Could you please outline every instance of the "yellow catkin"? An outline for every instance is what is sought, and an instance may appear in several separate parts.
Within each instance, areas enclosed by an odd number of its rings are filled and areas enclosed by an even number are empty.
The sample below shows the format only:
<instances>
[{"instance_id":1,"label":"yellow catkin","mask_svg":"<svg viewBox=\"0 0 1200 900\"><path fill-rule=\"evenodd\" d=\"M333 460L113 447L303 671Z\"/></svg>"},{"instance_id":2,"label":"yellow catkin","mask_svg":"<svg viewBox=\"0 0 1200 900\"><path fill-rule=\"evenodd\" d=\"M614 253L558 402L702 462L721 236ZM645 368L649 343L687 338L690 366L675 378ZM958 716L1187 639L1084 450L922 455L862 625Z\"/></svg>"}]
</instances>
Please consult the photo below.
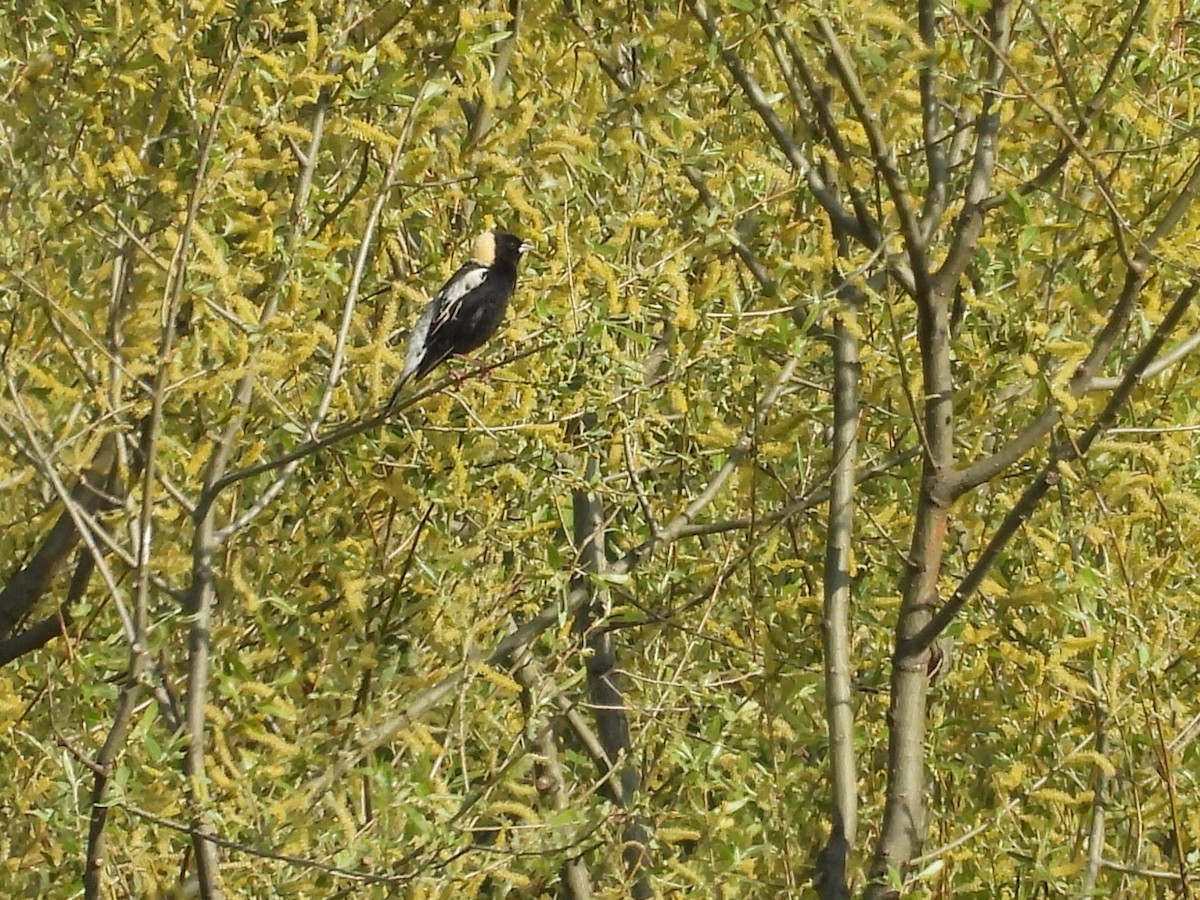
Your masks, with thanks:
<instances>
[{"instance_id":1,"label":"yellow catkin","mask_svg":"<svg viewBox=\"0 0 1200 900\"><path fill-rule=\"evenodd\" d=\"M320 49L319 32L319 28L316 16L310 10L305 17L305 30L306 34L305 45L305 51L307 63L311 64L316 60Z\"/></svg>"},{"instance_id":2,"label":"yellow catkin","mask_svg":"<svg viewBox=\"0 0 1200 900\"><path fill-rule=\"evenodd\" d=\"M698 887L704 884L704 880L700 874L695 870L676 858L673 857L666 860L665 863L670 870L677 876L688 882L694 886Z\"/></svg>"},{"instance_id":3,"label":"yellow catkin","mask_svg":"<svg viewBox=\"0 0 1200 900\"><path fill-rule=\"evenodd\" d=\"M282 738L265 730L252 729L247 731L245 736L247 740L265 747L277 756L288 758L294 757L300 753L300 749Z\"/></svg>"},{"instance_id":4,"label":"yellow catkin","mask_svg":"<svg viewBox=\"0 0 1200 900\"><path fill-rule=\"evenodd\" d=\"M503 869L492 870L489 874L495 878L522 889L528 889L532 884L531 880L526 876L508 869Z\"/></svg>"},{"instance_id":5,"label":"yellow catkin","mask_svg":"<svg viewBox=\"0 0 1200 900\"><path fill-rule=\"evenodd\" d=\"M505 816L529 824L540 824L541 819L536 810L527 805L511 801L497 801L489 805L489 811L496 816Z\"/></svg>"},{"instance_id":6,"label":"yellow catkin","mask_svg":"<svg viewBox=\"0 0 1200 900\"><path fill-rule=\"evenodd\" d=\"M331 791L325 794L325 800L338 822L343 839L348 846L353 844L358 830L356 823L341 794L335 791Z\"/></svg>"},{"instance_id":7,"label":"yellow catkin","mask_svg":"<svg viewBox=\"0 0 1200 900\"><path fill-rule=\"evenodd\" d=\"M500 689L514 693L519 693L523 690L518 682L483 662L475 662L473 668L476 674Z\"/></svg>"},{"instance_id":8,"label":"yellow catkin","mask_svg":"<svg viewBox=\"0 0 1200 900\"><path fill-rule=\"evenodd\" d=\"M1033 792L1029 799L1054 804L1058 804L1066 806L1073 806L1079 804L1079 799L1073 795L1058 789L1048 788L1043 788Z\"/></svg>"},{"instance_id":9,"label":"yellow catkin","mask_svg":"<svg viewBox=\"0 0 1200 900\"><path fill-rule=\"evenodd\" d=\"M1074 754L1069 758L1068 762L1079 762L1093 766L1099 769L1109 777L1113 777L1117 774L1117 770L1115 766L1108 758L1097 752L1092 750L1085 750Z\"/></svg>"},{"instance_id":10,"label":"yellow catkin","mask_svg":"<svg viewBox=\"0 0 1200 900\"><path fill-rule=\"evenodd\" d=\"M399 139L375 125L358 119L345 119L342 124L346 131L373 145L391 148L398 146Z\"/></svg>"},{"instance_id":11,"label":"yellow catkin","mask_svg":"<svg viewBox=\"0 0 1200 900\"><path fill-rule=\"evenodd\" d=\"M702 836L701 832L695 829L677 828L671 828L670 827L657 829L654 836L667 845L675 845L688 842L699 841Z\"/></svg>"}]
</instances>

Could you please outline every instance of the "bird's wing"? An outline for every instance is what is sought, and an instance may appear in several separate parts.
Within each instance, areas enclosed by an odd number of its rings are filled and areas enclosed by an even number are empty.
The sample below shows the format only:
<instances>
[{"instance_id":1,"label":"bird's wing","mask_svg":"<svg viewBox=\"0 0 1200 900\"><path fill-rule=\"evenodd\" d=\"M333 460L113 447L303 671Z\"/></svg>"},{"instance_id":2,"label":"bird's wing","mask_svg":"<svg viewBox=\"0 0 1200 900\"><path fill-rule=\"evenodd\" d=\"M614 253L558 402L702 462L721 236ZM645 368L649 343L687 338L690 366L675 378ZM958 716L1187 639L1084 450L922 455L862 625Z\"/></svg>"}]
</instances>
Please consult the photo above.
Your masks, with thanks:
<instances>
[{"instance_id":1,"label":"bird's wing","mask_svg":"<svg viewBox=\"0 0 1200 900\"><path fill-rule=\"evenodd\" d=\"M400 382L402 386L418 369L424 357L427 347L430 328L437 306L436 298L428 304L415 324L409 339L405 359L404 367L400 377Z\"/></svg>"},{"instance_id":2,"label":"bird's wing","mask_svg":"<svg viewBox=\"0 0 1200 900\"><path fill-rule=\"evenodd\" d=\"M438 292L422 313L415 325L409 340L404 367L400 380L402 385L421 367L432 339L446 324L457 316L465 296L483 284L488 275L488 268L476 262L468 262L461 267Z\"/></svg>"},{"instance_id":3,"label":"bird's wing","mask_svg":"<svg viewBox=\"0 0 1200 900\"><path fill-rule=\"evenodd\" d=\"M489 269L477 263L470 262L463 265L439 292L432 303L438 308L433 317L431 333L435 333L447 322L457 317L464 298L472 291L481 286L488 277Z\"/></svg>"}]
</instances>

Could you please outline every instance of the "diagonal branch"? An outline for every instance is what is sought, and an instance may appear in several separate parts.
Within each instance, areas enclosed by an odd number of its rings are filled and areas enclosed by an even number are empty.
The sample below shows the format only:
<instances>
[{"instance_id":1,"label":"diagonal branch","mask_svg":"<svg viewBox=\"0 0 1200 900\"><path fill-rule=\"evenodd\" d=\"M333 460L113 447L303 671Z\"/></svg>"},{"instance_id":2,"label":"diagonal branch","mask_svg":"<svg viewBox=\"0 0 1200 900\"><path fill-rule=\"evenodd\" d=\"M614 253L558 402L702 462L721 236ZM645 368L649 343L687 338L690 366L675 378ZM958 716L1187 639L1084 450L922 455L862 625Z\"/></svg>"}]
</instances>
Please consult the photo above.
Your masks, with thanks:
<instances>
[{"instance_id":1,"label":"diagonal branch","mask_svg":"<svg viewBox=\"0 0 1200 900\"><path fill-rule=\"evenodd\" d=\"M888 188L892 202L898 216L915 288L914 296L920 301L930 296L931 284L924 236L912 200L905 177L899 170L894 153L884 134L878 116L868 101L850 60L827 18L822 16L817 18L817 28L828 49L833 67L867 136L873 159Z\"/></svg>"},{"instance_id":2,"label":"diagonal branch","mask_svg":"<svg viewBox=\"0 0 1200 900\"><path fill-rule=\"evenodd\" d=\"M73 623L72 611L82 597L96 565L89 552L83 550L77 554L76 564L66 597L54 614L11 638L0 642L0 667L48 643L56 637L61 636L68 642L68 654L70 654L70 640L67 630Z\"/></svg>"},{"instance_id":3,"label":"diagonal branch","mask_svg":"<svg viewBox=\"0 0 1200 900\"><path fill-rule=\"evenodd\" d=\"M799 48L770 5L763 9L775 27L767 30L766 35L795 106L801 114L810 115L814 113L821 133L845 173L849 176L853 169L853 160L839 131L828 100L828 92L819 85ZM877 231L878 227L858 187L852 183L844 186L850 197L851 204L860 223L868 233ZM803 92L797 80L797 75L803 84Z\"/></svg>"},{"instance_id":4,"label":"diagonal branch","mask_svg":"<svg viewBox=\"0 0 1200 900\"><path fill-rule=\"evenodd\" d=\"M1115 346L1136 308L1141 292L1148 280L1146 272L1158 244L1184 216L1200 191L1200 158L1198 158L1185 185L1168 208L1150 235L1141 241L1128 269L1120 294L1109 313L1108 318L1088 355L1073 374L1067 386L1070 395L1077 398L1092 390L1102 365ZM947 476L944 488L949 496L957 497L1000 474L1040 442L1059 421L1060 413L1056 407L1050 406L1045 409L1015 438L995 453ZM1179 350L1173 352L1150 374L1155 374L1179 359L1196 345L1186 340ZM1098 383L1108 386L1114 383L1107 379Z\"/></svg>"},{"instance_id":5,"label":"diagonal branch","mask_svg":"<svg viewBox=\"0 0 1200 900\"><path fill-rule=\"evenodd\" d=\"M934 288L937 293L949 295L973 256L982 233L985 210L982 204L990 191L997 159L1000 116L997 108L1006 70L1003 58L1008 51L1011 35L1011 0L996 0L986 16L992 38L988 43L988 63L982 98L982 107L977 121L975 151L964 195L964 205L958 217L945 259L934 278Z\"/></svg>"},{"instance_id":6,"label":"diagonal branch","mask_svg":"<svg viewBox=\"0 0 1200 900\"><path fill-rule=\"evenodd\" d=\"M97 568L112 599L127 640L132 641L134 632L133 621L117 579L104 558L97 536L102 530L96 515L111 502L112 493L105 491L97 496L105 498L103 504L93 509L76 499L74 492L67 489L54 467L50 456L37 437L32 418L10 376L8 386L17 417L25 432L25 445L22 450L38 469L40 474L49 484L65 509L64 516L68 517L75 533L84 544L96 563ZM110 459L109 481L102 482L114 491L118 485L116 467L116 436L112 435L112 448L106 451L103 441L97 459L112 453ZM18 444L17 433L9 427L4 418L0 418L0 431L14 446ZM95 485L90 492L96 494Z\"/></svg>"},{"instance_id":7,"label":"diagonal branch","mask_svg":"<svg viewBox=\"0 0 1200 900\"><path fill-rule=\"evenodd\" d=\"M620 575L630 571L646 559L657 546L675 541L692 524L695 519L717 496L753 447L755 437L784 391L798 363L798 358L793 356L783 368L763 398L754 417L728 452L728 459L702 492L678 515L657 533L630 551L621 559L612 564L610 571Z\"/></svg>"},{"instance_id":8,"label":"diagonal branch","mask_svg":"<svg viewBox=\"0 0 1200 900\"><path fill-rule=\"evenodd\" d=\"M1035 510L1042 499L1061 477L1059 467L1085 455L1095 440L1108 430L1168 338L1200 291L1200 280L1195 280L1181 293L1122 378L1121 383L1095 421L1079 439L1062 441L1053 448L1048 461L1038 476L1017 501L950 598L936 613L922 632L913 638L914 647L926 647L950 624L979 587L1011 539Z\"/></svg>"},{"instance_id":9,"label":"diagonal branch","mask_svg":"<svg viewBox=\"0 0 1200 900\"><path fill-rule=\"evenodd\" d=\"M743 263L758 283L764 294L768 296L775 296L778 290L778 286L766 268L754 253L734 230L728 236L731 244ZM691 165L683 165L682 172L697 191L701 200L708 209L716 211L720 209L720 204L713 195L700 171Z\"/></svg>"},{"instance_id":10,"label":"diagonal branch","mask_svg":"<svg viewBox=\"0 0 1200 900\"><path fill-rule=\"evenodd\" d=\"M230 472L218 479L202 497L201 503L211 504L221 492L232 485L257 475L283 468L294 462L333 446L349 438L381 426L398 412L405 410L427 397L443 390L456 381L452 375L440 380L401 400L396 397L361 418L336 426L324 435L313 437L280 456ZM485 374L545 350L548 345L542 343L524 348L482 368L480 373Z\"/></svg>"},{"instance_id":11,"label":"diagonal branch","mask_svg":"<svg viewBox=\"0 0 1200 900\"><path fill-rule=\"evenodd\" d=\"M735 50L727 46L715 19L708 11L704 0L688 0L692 12L710 40L715 44L726 67L742 89L748 101L765 125L780 149L824 209L841 230L872 249L880 242L878 235L870 233L844 206L807 160L775 112L763 89L742 63Z\"/></svg>"},{"instance_id":12,"label":"diagonal branch","mask_svg":"<svg viewBox=\"0 0 1200 900\"><path fill-rule=\"evenodd\" d=\"M1182 342L1173 349L1155 360L1142 375L1143 382L1156 376L1180 361L1200 347L1200 331ZM1123 376L1099 376L1092 379L1087 386L1088 392L1108 391L1117 389L1123 381Z\"/></svg>"},{"instance_id":13,"label":"diagonal branch","mask_svg":"<svg viewBox=\"0 0 1200 900\"><path fill-rule=\"evenodd\" d=\"M77 520L81 518L89 520L97 513L112 506L113 499L120 489L117 479L117 436L110 432L103 439L89 467L82 474L78 483L67 494L69 506L59 517L32 558L7 581L0 593L0 638L9 637L19 623L34 607L50 587L54 576L79 541L81 532ZM38 453L35 464L50 466L50 460L42 460ZM15 444L15 435L4 428L9 440ZM14 390L14 398L20 394Z\"/></svg>"}]
</instances>

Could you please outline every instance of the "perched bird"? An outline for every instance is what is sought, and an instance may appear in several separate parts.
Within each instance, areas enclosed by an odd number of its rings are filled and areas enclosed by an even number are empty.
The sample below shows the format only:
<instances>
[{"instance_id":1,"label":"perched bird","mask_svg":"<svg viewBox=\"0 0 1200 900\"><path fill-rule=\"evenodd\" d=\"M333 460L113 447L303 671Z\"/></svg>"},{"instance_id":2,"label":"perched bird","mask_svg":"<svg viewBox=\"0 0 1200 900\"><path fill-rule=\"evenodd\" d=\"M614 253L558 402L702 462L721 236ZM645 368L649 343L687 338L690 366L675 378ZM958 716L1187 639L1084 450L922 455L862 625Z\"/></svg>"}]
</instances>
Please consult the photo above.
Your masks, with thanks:
<instances>
[{"instance_id":1,"label":"perched bird","mask_svg":"<svg viewBox=\"0 0 1200 900\"><path fill-rule=\"evenodd\" d=\"M515 235L501 230L485 232L475 241L472 256L441 288L420 316L410 337L404 366L396 392L411 380L419 381L451 355L467 354L483 345L494 333L502 322L516 283L517 265L522 254L532 248Z\"/></svg>"}]
</instances>

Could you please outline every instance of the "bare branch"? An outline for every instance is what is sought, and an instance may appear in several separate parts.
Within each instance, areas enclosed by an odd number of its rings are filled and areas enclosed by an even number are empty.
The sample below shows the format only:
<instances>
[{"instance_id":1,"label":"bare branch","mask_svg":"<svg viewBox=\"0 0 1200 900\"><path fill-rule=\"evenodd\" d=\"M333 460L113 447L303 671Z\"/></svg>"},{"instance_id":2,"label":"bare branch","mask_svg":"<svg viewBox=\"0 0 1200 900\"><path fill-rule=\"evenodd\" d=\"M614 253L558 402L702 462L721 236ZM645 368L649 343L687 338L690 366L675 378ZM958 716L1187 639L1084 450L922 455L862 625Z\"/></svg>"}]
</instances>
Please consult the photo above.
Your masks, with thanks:
<instances>
[{"instance_id":1,"label":"bare branch","mask_svg":"<svg viewBox=\"0 0 1200 900\"><path fill-rule=\"evenodd\" d=\"M1182 360L1200 346L1200 331L1180 343L1172 350L1157 359L1148 367L1142 376L1143 381L1153 378ZM1087 385L1087 391L1092 392L1116 390L1123 381L1123 376L1099 376L1092 379Z\"/></svg>"},{"instance_id":2,"label":"bare branch","mask_svg":"<svg viewBox=\"0 0 1200 900\"><path fill-rule=\"evenodd\" d=\"M995 0L987 16L992 38L987 44L989 51L988 69L984 83L981 112L977 120L975 153L964 196L964 205L958 217L945 260L934 278L934 288L938 294L949 295L973 256L983 227L984 209L982 205L990 190L996 163L1000 116L997 109L999 93L1006 74L1004 56L1009 50L1012 0Z\"/></svg>"},{"instance_id":3,"label":"bare branch","mask_svg":"<svg viewBox=\"0 0 1200 900\"><path fill-rule=\"evenodd\" d=\"M1200 281L1193 281L1172 304L1164 318L1123 376L1121 384L1093 423L1081 437L1074 441L1062 442L1054 447L1044 468L1011 509L974 564L952 595L931 619L921 633L913 636L912 642L915 647L925 647L949 625L979 587L1007 544L1034 511L1041 500L1060 479L1059 466L1083 456L1098 437L1108 430L1149 366L1200 290Z\"/></svg>"},{"instance_id":4,"label":"bare branch","mask_svg":"<svg viewBox=\"0 0 1200 900\"><path fill-rule=\"evenodd\" d=\"M1185 885L1188 881L1178 872L1148 869L1127 864L1113 860L1103 859L1102 866L1106 869L1145 878L1177 882Z\"/></svg>"},{"instance_id":5,"label":"bare branch","mask_svg":"<svg viewBox=\"0 0 1200 900\"><path fill-rule=\"evenodd\" d=\"M905 178L899 169L893 152L884 134L879 118L868 101L851 62L828 19L822 16L817 18L817 28L830 52L830 59L858 120L865 130L875 164L887 185L893 205L898 216L915 288L914 296L921 300L929 295L931 288L925 241ZM835 228L842 224L835 221Z\"/></svg>"},{"instance_id":6,"label":"bare branch","mask_svg":"<svg viewBox=\"0 0 1200 900\"><path fill-rule=\"evenodd\" d=\"M778 287L769 273L759 259L746 245L735 231L730 231L727 236L734 249L767 296L776 296ZM712 194L702 174L694 166L684 165L681 170L697 191L702 202L711 210L718 211L722 207Z\"/></svg>"},{"instance_id":7,"label":"bare branch","mask_svg":"<svg viewBox=\"0 0 1200 900\"><path fill-rule=\"evenodd\" d=\"M880 239L865 230L855 217L848 212L806 159L774 111L764 91L742 63L735 50L727 46L715 19L708 11L704 0L688 0L691 10L710 40L715 44L726 67L741 87L750 105L760 117L780 149L832 220L846 233L873 250Z\"/></svg>"},{"instance_id":8,"label":"bare branch","mask_svg":"<svg viewBox=\"0 0 1200 900\"><path fill-rule=\"evenodd\" d=\"M195 826L157 815L134 805L124 803L115 807L143 821L189 835L194 839L206 842L215 846L260 858L272 860L303 868L315 869L339 877L359 882L378 884L402 884L412 880L412 876L389 876L348 869L304 857L282 853L226 839L207 831L202 831Z\"/></svg>"},{"instance_id":9,"label":"bare branch","mask_svg":"<svg viewBox=\"0 0 1200 900\"><path fill-rule=\"evenodd\" d=\"M848 326L845 319L855 319L858 304L848 299L834 324L834 418L833 451L834 468L830 480L829 512L825 551L823 632L826 722L829 734L832 805L831 835L818 863L818 888L823 900L838 900L849 896L846 874L849 853L853 852L857 829L857 784L852 691L850 620L851 589L850 578L855 497L860 367L856 326Z\"/></svg>"},{"instance_id":10,"label":"bare branch","mask_svg":"<svg viewBox=\"0 0 1200 900\"><path fill-rule=\"evenodd\" d=\"M919 74L919 89L921 98L923 139L928 175L928 185L920 221L922 238L928 242L936 231L948 202L950 168L948 164L942 124L942 113L937 86L937 54L938 18L934 0L918 0L919 30L927 55L921 66Z\"/></svg>"}]
</instances>

